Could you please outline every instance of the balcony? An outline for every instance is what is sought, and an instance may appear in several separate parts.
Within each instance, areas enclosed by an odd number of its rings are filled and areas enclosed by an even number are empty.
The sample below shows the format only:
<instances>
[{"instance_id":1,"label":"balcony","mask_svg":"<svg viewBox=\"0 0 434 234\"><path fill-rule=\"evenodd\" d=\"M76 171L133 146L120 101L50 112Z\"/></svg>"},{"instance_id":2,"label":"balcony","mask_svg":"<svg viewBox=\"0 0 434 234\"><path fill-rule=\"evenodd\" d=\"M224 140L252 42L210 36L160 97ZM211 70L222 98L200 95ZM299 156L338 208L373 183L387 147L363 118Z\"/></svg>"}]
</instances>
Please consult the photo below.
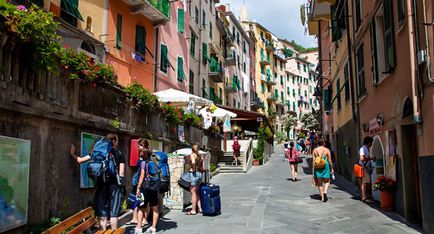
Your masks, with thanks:
<instances>
[{"instance_id":1,"label":"balcony","mask_svg":"<svg viewBox=\"0 0 434 234\"><path fill-rule=\"evenodd\" d=\"M267 80L268 81L266 81L268 85L276 85L276 81L277 79L272 77L271 75L268 75Z\"/></svg>"},{"instance_id":2,"label":"balcony","mask_svg":"<svg viewBox=\"0 0 434 234\"><path fill-rule=\"evenodd\" d=\"M263 66L270 65L270 61L269 57L263 56L261 56L260 59L259 63Z\"/></svg>"},{"instance_id":3,"label":"balcony","mask_svg":"<svg viewBox=\"0 0 434 234\"><path fill-rule=\"evenodd\" d=\"M227 46L230 47L235 46L235 35L234 35L228 30L226 30L226 36L224 38L227 43Z\"/></svg>"},{"instance_id":4,"label":"balcony","mask_svg":"<svg viewBox=\"0 0 434 234\"><path fill-rule=\"evenodd\" d=\"M312 0L309 8L307 14L308 12L308 27L309 35L316 35L320 32L319 31L318 21L322 19L328 20L331 19L331 11L330 6L336 3L336 0Z\"/></svg>"},{"instance_id":5,"label":"balcony","mask_svg":"<svg viewBox=\"0 0 434 234\"><path fill-rule=\"evenodd\" d=\"M154 25L165 24L170 20L170 4L169 0L122 0L131 7L131 14L142 14L154 23Z\"/></svg>"},{"instance_id":6,"label":"balcony","mask_svg":"<svg viewBox=\"0 0 434 234\"><path fill-rule=\"evenodd\" d=\"M234 66L236 65L236 61L235 56L236 58L235 51L234 49L230 50L233 52L227 54L225 60L226 65L229 66Z\"/></svg>"},{"instance_id":7,"label":"balcony","mask_svg":"<svg viewBox=\"0 0 434 234\"><path fill-rule=\"evenodd\" d=\"M267 97L267 100L270 101L274 101L278 100L278 95L276 94L269 94L271 95Z\"/></svg>"},{"instance_id":8,"label":"balcony","mask_svg":"<svg viewBox=\"0 0 434 234\"><path fill-rule=\"evenodd\" d=\"M273 42L266 40L265 43L265 47L268 52L270 52L274 51L274 47L275 49Z\"/></svg>"},{"instance_id":9,"label":"balcony","mask_svg":"<svg viewBox=\"0 0 434 234\"><path fill-rule=\"evenodd\" d=\"M212 57L211 56L211 60L209 68L209 72L208 74L211 79L216 83L220 83L223 82L223 72L222 65L219 63L218 62L216 58Z\"/></svg>"},{"instance_id":10,"label":"balcony","mask_svg":"<svg viewBox=\"0 0 434 234\"><path fill-rule=\"evenodd\" d=\"M228 79L225 84L225 89L226 93L232 93L236 92L240 89L240 85L239 82L238 77L234 75L232 79L230 80Z\"/></svg>"},{"instance_id":11,"label":"balcony","mask_svg":"<svg viewBox=\"0 0 434 234\"><path fill-rule=\"evenodd\" d=\"M262 108L263 103L261 102L259 98L253 98L250 103L251 108L253 109L257 109Z\"/></svg>"},{"instance_id":12,"label":"balcony","mask_svg":"<svg viewBox=\"0 0 434 234\"><path fill-rule=\"evenodd\" d=\"M267 80L267 75L265 74L261 74L261 78L260 76L261 80L261 81L266 82L267 82L268 78Z\"/></svg>"},{"instance_id":13,"label":"balcony","mask_svg":"<svg viewBox=\"0 0 434 234\"><path fill-rule=\"evenodd\" d=\"M285 102L278 98L277 98L275 102L276 106L281 106L283 108L285 106Z\"/></svg>"}]
</instances>

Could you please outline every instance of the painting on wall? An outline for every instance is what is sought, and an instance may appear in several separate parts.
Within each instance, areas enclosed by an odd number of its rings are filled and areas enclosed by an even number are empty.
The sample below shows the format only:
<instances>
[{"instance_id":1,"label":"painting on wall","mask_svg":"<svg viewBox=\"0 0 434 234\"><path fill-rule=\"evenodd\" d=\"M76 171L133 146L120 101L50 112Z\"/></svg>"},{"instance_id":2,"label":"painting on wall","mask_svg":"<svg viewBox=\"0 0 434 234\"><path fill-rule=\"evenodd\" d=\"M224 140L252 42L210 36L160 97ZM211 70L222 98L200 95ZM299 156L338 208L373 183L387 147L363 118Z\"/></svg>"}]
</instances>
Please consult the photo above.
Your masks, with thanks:
<instances>
[{"instance_id":1,"label":"painting on wall","mask_svg":"<svg viewBox=\"0 0 434 234\"><path fill-rule=\"evenodd\" d=\"M81 134L81 139L80 143L81 147L80 156L82 157L87 155L91 153L95 141L104 136L83 132ZM88 177L87 172L87 168L88 162L87 162L80 164L80 188L93 188L94 184L92 180Z\"/></svg>"},{"instance_id":2,"label":"painting on wall","mask_svg":"<svg viewBox=\"0 0 434 234\"><path fill-rule=\"evenodd\" d=\"M3 136L0 136L0 233L27 224L28 214L29 181L29 169L30 157L31 141Z\"/></svg>"}]
</instances>

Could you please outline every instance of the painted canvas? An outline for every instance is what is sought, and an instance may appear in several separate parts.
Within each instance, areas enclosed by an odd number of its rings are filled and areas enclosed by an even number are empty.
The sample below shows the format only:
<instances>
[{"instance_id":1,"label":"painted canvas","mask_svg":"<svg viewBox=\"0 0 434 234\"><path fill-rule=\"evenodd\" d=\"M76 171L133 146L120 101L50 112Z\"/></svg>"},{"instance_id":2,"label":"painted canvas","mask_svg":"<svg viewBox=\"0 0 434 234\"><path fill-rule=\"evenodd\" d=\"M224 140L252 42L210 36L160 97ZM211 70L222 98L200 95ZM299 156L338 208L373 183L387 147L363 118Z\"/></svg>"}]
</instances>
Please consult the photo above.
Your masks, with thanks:
<instances>
[{"instance_id":1,"label":"painted canvas","mask_svg":"<svg viewBox=\"0 0 434 234\"><path fill-rule=\"evenodd\" d=\"M80 156L85 156L91 153L94 144L96 140L97 139L102 137L104 137L99 135L88 133L82 132L81 135L81 144L80 142L81 147ZM80 188L93 188L94 184L92 180L88 177L87 172L87 168L88 162L87 162L80 164Z\"/></svg>"},{"instance_id":2,"label":"painted canvas","mask_svg":"<svg viewBox=\"0 0 434 234\"><path fill-rule=\"evenodd\" d=\"M31 141L3 136L0 136L0 233L26 224L28 216L29 177L29 169L30 157Z\"/></svg>"}]
</instances>

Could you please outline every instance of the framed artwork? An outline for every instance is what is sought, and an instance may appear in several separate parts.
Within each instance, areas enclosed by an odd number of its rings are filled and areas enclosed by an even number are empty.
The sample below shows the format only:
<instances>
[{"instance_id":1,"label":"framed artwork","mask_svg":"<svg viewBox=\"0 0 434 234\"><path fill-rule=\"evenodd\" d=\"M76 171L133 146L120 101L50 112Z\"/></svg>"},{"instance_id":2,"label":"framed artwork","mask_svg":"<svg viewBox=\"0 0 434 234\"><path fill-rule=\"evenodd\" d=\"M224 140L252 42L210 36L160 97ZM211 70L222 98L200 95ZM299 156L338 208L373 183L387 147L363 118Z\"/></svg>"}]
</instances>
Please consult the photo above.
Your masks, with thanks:
<instances>
[{"instance_id":1,"label":"framed artwork","mask_svg":"<svg viewBox=\"0 0 434 234\"><path fill-rule=\"evenodd\" d=\"M103 137L103 136L90 133L82 132L81 134L80 147L81 145L80 157L86 156L87 155L91 153L94 144L97 139ZM87 172L87 168L88 162L87 162L80 164L80 188L93 188L94 184L92 180L88 177Z\"/></svg>"},{"instance_id":2,"label":"framed artwork","mask_svg":"<svg viewBox=\"0 0 434 234\"><path fill-rule=\"evenodd\" d=\"M20 226L27 224L28 216L29 184L29 177L30 157L31 143L29 140L0 136L0 233L2 233Z\"/></svg>"}]
</instances>

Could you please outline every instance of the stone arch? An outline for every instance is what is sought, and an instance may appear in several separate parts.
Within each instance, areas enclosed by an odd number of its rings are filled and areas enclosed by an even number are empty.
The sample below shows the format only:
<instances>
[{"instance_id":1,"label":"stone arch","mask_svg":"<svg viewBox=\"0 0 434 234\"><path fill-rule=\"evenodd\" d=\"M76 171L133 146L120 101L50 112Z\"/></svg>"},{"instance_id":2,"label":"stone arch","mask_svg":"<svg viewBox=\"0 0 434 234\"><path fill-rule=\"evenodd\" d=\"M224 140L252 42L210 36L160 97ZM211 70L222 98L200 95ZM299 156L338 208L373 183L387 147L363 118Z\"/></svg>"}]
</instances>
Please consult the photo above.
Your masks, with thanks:
<instances>
[{"instance_id":1,"label":"stone arch","mask_svg":"<svg viewBox=\"0 0 434 234\"><path fill-rule=\"evenodd\" d=\"M370 150L370 155L376 157L375 165L375 169L373 170L372 177L372 185L374 184L377 178L384 175L385 167L385 154L383 144L379 135L378 135L374 137L374 140L372 146ZM373 190L373 195L374 199L379 201L380 199L380 195L379 191L374 192Z\"/></svg>"}]
</instances>

